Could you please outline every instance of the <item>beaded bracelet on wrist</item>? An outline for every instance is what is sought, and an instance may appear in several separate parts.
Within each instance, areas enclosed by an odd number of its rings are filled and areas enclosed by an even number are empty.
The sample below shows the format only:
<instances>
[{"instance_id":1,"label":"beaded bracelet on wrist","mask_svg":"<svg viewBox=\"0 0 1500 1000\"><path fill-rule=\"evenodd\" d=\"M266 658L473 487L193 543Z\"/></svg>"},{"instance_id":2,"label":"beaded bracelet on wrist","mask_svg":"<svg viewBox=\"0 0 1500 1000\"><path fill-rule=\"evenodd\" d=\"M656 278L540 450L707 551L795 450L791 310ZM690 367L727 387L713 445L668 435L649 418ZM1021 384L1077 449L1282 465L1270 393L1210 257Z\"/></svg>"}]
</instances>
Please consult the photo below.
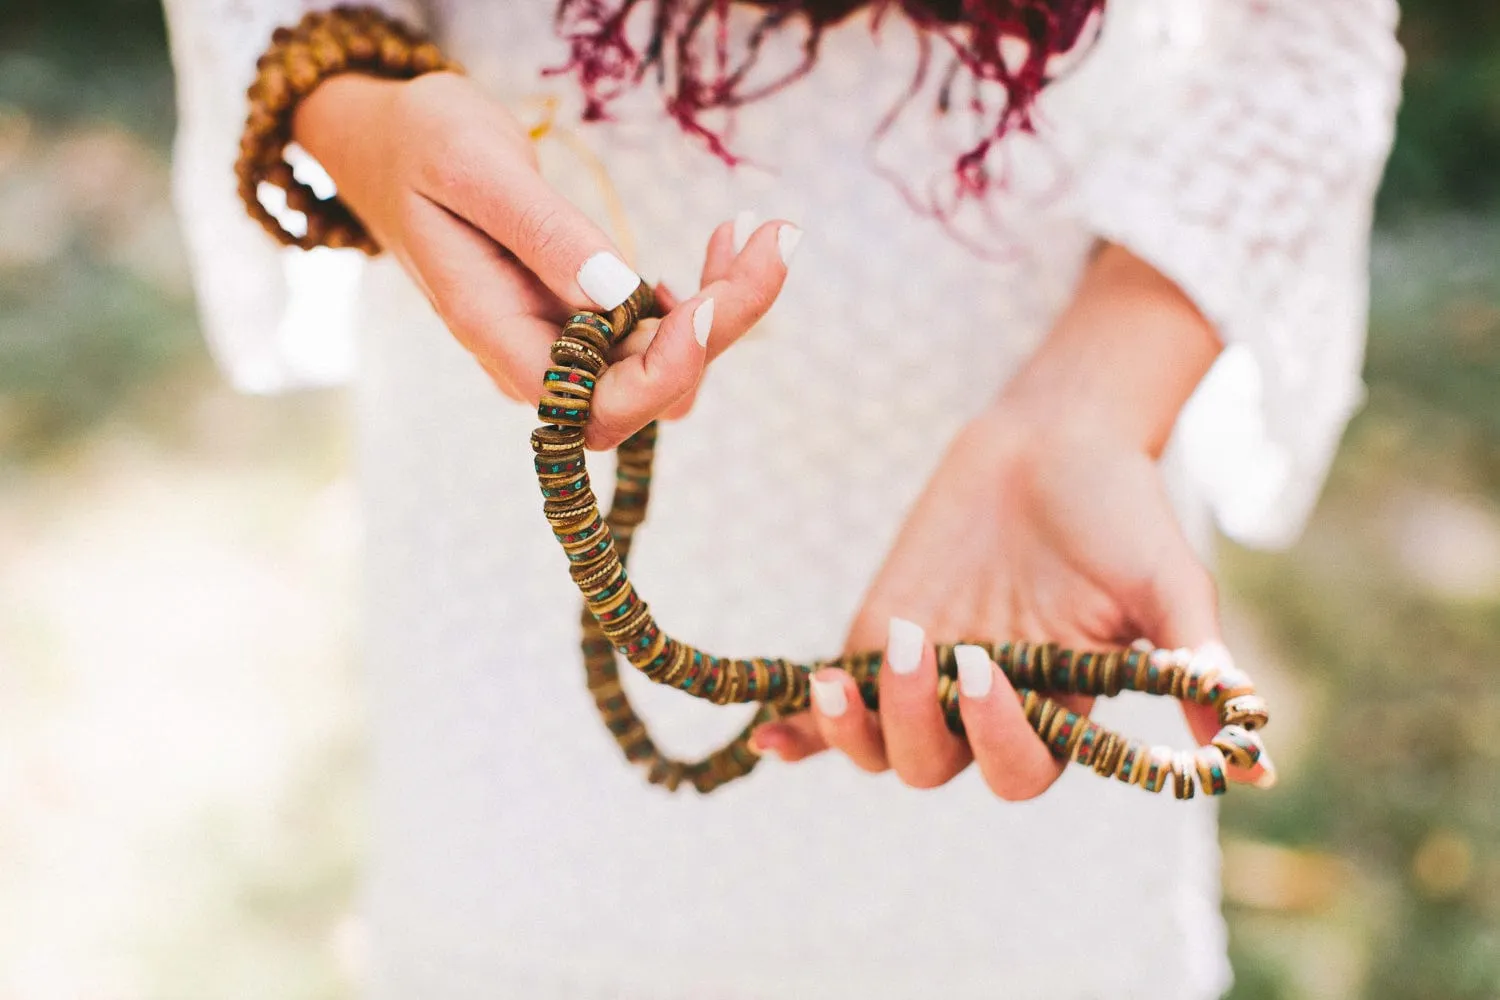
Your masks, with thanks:
<instances>
[{"instance_id":1,"label":"beaded bracelet on wrist","mask_svg":"<svg viewBox=\"0 0 1500 1000\"><path fill-rule=\"evenodd\" d=\"M850 672L868 709L877 710L881 652L855 653L812 665L767 658L718 658L670 636L657 624L625 572L634 532L646 516L658 429L654 421L619 446L614 496L608 514L601 514L586 468L583 442L593 391L609 365L609 354L656 305L644 281L628 301L606 314L582 312L570 318L552 347L532 442L545 515L570 564L570 574L584 598L582 647L589 691L627 759L645 768L649 781L673 790L686 785L705 793L750 772L760 759L748 740L755 725L809 707L809 675L826 665ZM1055 756L1092 768L1097 774L1159 793L1170 782L1179 799L1227 791L1226 766L1252 767L1262 755L1259 731L1268 721L1267 707L1247 675L1141 642L1123 650L1072 650L1050 643L980 642L1014 686L1028 722ZM247 210L280 242L300 247L343 246L378 254L380 247L338 199L322 200L294 179L283 157L296 104L326 77L347 71L397 78L456 68L436 47L399 23L370 8L340 8L304 17L295 28L277 30L249 93L251 105L236 171ZM702 761L676 761L659 752L620 684L618 656L656 681L718 704L758 703L762 706L741 734ZM1126 689L1214 707L1222 727L1208 745L1183 752L1128 739L1046 697L1050 694L1113 696ZM954 644L937 645L938 695L948 729L963 736ZM284 188L289 206L307 215L306 235L288 234L257 198L261 182Z\"/></svg>"},{"instance_id":2,"label":"beaded bracelet on wrist","mask_svg":"<svg viewBox=\"0 0 1500 1000\"><path fill-rule=\"evenodd\" d=\"M324 80L343 73L355 72L392 79L408 79L434 71L458 71L460 67L446 58L438 47L399 21L369 7L339 7L328 11L308 13L296 26L276 29L270 46L257 62L257 76L247 92L250 106L235 169L241 198L250 214L280 243L305 249L320 246L357 248L372 256L381 252L376 240L339 198L319 199L312 189L296 179L283 154L291 139L293 113L300 101ZM291 233L260 203L259 185L270 184L285 192L287 207L306 215L306 232L301 236Z\"/></svg>"},{"instance_id":3,"label":"beaded bracelet on wrist","mask_svg":"<svg viewBox=\"0 0 1500 1000\"><path fill-rule=\"evenodd\" d=\"M748 736L758 723L808 708L810 673L827 665L850 672L868 709L878 710L878 680L883 658L881 651L852 654L817 664L798 664L777 658L732 659L712 656L663 632L627 576L626 565L635 529L645 519L658 428L652 423L619 446L614 497L607 514L601 515L586 469L583 439L593 391L608 366L608 353L656 306L644 281L630 300L609 314L576 313L552 348L537 414L545 423L531 435L544 512L569 561L572 578L584 597L583 646L588 683L600 713L628 759L646 768L649 781L674 789L685 782L703 793L749 772L759 760ZM1226 764L1250 768L1261 758L1260 730L1268 721L1268 708L1245 673L1196 660L1188 651L1157 649L1142 641L1122 650L1072 650L1050 643L980 642L1017 690L1028 722L1055 756L1092 768L1098 774L1159 793L1169 782L1177 799L1227 791ZM699 762L675 761L658 752L620 685L617 654L654 680L718 704L758 702L763 706L745 730L725 747ZM1049 693L1114 696L1126 689L1215 707L1222 727L1209 745L1182 752L1129 739L1047 698ZM963 736L954 644L937 645L938 695L949 730Z\"/></svg>"}]
</instances>

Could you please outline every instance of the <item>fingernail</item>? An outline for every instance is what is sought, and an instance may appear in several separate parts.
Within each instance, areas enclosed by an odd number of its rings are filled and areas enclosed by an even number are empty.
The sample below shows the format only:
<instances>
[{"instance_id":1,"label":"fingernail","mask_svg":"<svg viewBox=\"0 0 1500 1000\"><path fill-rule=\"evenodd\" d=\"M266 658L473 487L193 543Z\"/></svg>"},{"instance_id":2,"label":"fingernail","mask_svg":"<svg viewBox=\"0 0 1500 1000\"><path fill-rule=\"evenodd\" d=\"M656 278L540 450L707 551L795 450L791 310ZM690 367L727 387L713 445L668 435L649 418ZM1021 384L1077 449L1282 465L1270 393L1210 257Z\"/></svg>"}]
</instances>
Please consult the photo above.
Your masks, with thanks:
<instances>
[{"instance_id":1,"label":"fingernail","mask_svg":"<svg viewBox=\"0 0 1500 1000\"><path fill-rule=\"evenodd\" d=\"M993 680L992 669L992 662L987 651L981 647L972 645L958 645L954 650L961 693L964 697L975 699L986 697L991 689Z\"/></svg>"},{"instance_id":2,"label":"fingernail","mask_svg":"<svg viewBox=\"0 0 1500 1000\"><path fill-rule=\"evenodd\" d=\"M847 709L847 699L841 679L822 679L814 675L811 681L811 691L813 700L820 713L830 717L838 717L843 715Z\"/></svg>"},{"instance_id":3,"label":"fingernail","mask_svg":"<svg viewBox=\"0 0 1500 1000\"><path fill-rule=\"evenodd\" d=\"M757 731L753 732L749 740L749 746L752 751L762 755L772 752L773 748L765 741L761 732Z\"/></svg>"},{"instance_id":4,"label":"fingernail","mask_svg":"<svg viewBox=\"0 0 1500 1000\"><path fill-rule=\"evenodd\" d=\"M714 313L715 303L713 298L707 298L694 311L692 318L693 331L696 339L700 346L706 347L710 335Z\"/></svg>"},{"instance_id":5,"label":"fingernail","mask_svg":"<svg viewBox=\"0 0 1500 1000\"><path fill-rule=\"evenodd\" d=\"M901 675L913 673L919 665L925 636L921 627L909 621L894 616L889 620L888 640L886 661L894 672Z\"/></svg>"},{"instance_id":6,"label":"fingernail","mask_svg":"<svg viewBox=\"0 0 1500 1000\"><path fill-rule=\"evenodd\" d=\"M607 251L600 251L587 259L578 271L577 280L584 293L602 309L612 310L627 300L641 283L642 279L614 254Z\"/></svg>"},{"instance_id":7,"label":"fingernail","mask_svg":"<svg viewBox=\"0 0 1500 1000\"><path fill-rule=\"evenodd\" d=\"M1258 763L1264 772L1252 782L1254 787L1262 789L1270 789L1276 787L1278 780L1277 770L1267 751L1262 750Z\"/></svg>"},{"instance_id":8,"label":"fingernail","mask_svg":"<svg viewBox=\"0 0 1500 1000\"><path fill-rule=\"evenodd\" d=\"M743 250L756 227L756 214L747 208L738 212L734 220L733 229L733 248L736 255Z\"/></svg>"},{"instance_id":9,"label":"fingernail","mask_svg":"<svg viewBox=\"0 0 1500 1000\"><path fill-rule=\"evenodd\" d=\"M791 224L785 224L780 227L777 234L777 241L779 254L784 266L788 266L803 233L801 229Z\"/></svg>"}]
</instances>

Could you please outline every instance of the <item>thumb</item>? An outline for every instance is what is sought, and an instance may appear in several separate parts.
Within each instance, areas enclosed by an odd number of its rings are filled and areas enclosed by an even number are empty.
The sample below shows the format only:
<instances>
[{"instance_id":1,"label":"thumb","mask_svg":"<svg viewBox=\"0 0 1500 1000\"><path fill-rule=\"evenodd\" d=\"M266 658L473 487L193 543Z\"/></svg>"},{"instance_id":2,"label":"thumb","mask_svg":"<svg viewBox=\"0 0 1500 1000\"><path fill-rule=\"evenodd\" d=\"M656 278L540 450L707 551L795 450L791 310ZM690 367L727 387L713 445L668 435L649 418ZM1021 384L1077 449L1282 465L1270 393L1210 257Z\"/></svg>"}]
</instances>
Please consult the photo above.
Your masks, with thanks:
<instances>
[{"instance_id":1,"label":"thumb","mask_svg":"<svg viewBox=\"0 0 1500 1000\"><path fill-rule=\"evenodd\" d=\"M706 343L714 324L716 300L700 295L686 301L660 322L644 351L616 361L601 378L586 433L586 445L593 449L611 449L694 390L706 364Z\"/></svg>"},{"instance_id":2,"label":"thumb","mask_svg":"<svg viewBox=\"0 0 1500 1000\"><path fill-rule=\"evenodd\" d=\"M1223 670L1234 668L1233 659L1222 639L1217 586L1212 575L1192 551L1183 538L1172 546L1171 555L1161 561L1148 587L1145 603L1134 617L1145 637L1160 648L1193 650L1193 657ZM1214 706L1183 702L1183 713L1195 740L1200 746L1209 744L1222 727ZM1253 768L1228 767L1231 780L1268 787L1275 782L1275 768L1268 754L1264 754Z\"/></svg>"}]
</instances>

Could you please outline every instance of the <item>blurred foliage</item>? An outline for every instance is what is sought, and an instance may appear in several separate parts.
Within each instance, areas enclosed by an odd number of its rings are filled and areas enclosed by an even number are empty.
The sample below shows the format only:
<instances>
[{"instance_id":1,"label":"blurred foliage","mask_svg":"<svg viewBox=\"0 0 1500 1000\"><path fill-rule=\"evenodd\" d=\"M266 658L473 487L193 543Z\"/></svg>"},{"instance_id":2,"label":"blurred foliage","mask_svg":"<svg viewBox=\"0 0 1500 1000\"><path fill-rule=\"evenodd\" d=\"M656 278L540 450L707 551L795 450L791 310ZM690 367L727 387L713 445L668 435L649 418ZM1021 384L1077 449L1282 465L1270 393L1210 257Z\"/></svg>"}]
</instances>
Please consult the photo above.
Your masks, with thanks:
<instances>
[{"instance_id":1,"label":"blurred foliage","mask_svg":"<svg viewBox=\"0 0 1500 1000\"><path fill-rule=\"evenodd\" d=\"M1374 308L1367 371L1370 400L1351 428L1318 512L1299 546L1289 554L1226 552L1225 577L1237 600L1250 605L1291 660L1292 673L1326 690L1309 756L1300 762L1297 779L1273 796L1235 796L1224 809L1225 828L1260 840L1333 853L1353 864L1344 902L1363 914L1361 933L1370 955L1363 995L1371 1000L1491 1000L1500 994L1500 695L1493 670L1500 657L1500 566L1490 566L1489 585L1472 590L1435 586L1412 568L1413 552L1440 543L1435 534L1403 516L1414 503L1488 510L1492 532L1500 531L1494 512L1500 486L1500 226L1495 221L1446 217L1403 226L1384 237L1374 258ZM1241 966L1257 970L1234 993L1236 1000L1305 996L1276 985L1275 962L1263 954ZM1237 927L1255 915L1241 912Z\"/></svg>"},{"instance_id":2,"label":"blurred foliage","mask_svg":"<svg viewBox=\"0 0 1500 1000\"><path fill-rule=\"evenodd\" d=\"M1470 208L1495 204L1500 192L1500 104L1500 5L1472 0L1402 0L1401 39L1408 56L1403 105L1398 121L1398 140L1388 168L1380 205L1384 217L1435 207Z\"/></svg>"},{"instance_id":3,"label":"blurred foliage","mask_svg":"<svg viewBox=\"0 0 1500 1000\"><path fill-rule=\"evenodd\" d=\"M8 423L0 437L0 459L36 453L109 415L121 399L172 362L201 355L190 307L184 299L166 294L122 268L108 264L86 250L75 249L44 267L0 268L0 398L9 399Z\"/></svg>"}]
</instances>

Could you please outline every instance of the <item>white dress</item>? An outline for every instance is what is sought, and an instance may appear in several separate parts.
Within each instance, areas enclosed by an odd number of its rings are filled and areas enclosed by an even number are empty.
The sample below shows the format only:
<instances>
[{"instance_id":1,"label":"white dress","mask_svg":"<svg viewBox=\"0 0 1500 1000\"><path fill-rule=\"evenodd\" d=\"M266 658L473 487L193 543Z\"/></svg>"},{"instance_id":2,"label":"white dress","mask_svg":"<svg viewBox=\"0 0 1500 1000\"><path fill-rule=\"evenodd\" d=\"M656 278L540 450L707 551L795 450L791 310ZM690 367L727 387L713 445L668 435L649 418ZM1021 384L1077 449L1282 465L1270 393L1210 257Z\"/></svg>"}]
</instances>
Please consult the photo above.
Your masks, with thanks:
<instances>
[{"instance_id":1,"label":"white dress","mask_svg":"<svg viewBox=\"0 0 1500 1000\"><path fill-rule=\"evenodd\" d=\"M931 793L860 774L835 754L793 767L769 760L751 777L705 798L651 788L624 763L586 696L576 645L578 602L541 513L526 442L535 414L500 397L391 262L365 268L341 255L280 253L235 204L231 169L250 69L272 26L298 18L299 0L167 0L182 106L177 188L209 340L231 379L251 392L356 377L367 534L366 654L373 699L374 815L366 910L374 938L372 997L477 1000L505 997L1209 998L1228 986L1213 805L1152 797L1075 769L1036 802L997 802L971 772ZM1391 138L1400 66L1393 0L1113 0L1099 45L1043 99L1043 135L1011 142L1012 186L991 200L1011 252L994 259L973 255L872 169L867 142L910 74L914 36L894 17L874 39L861 15L830 33L814 75L740 114L734 142L758 166L727 169L652 110L650 88L611 125L578 126L575 84L539 72L563 60L545 0L438 0L416 9L386 3L425 25L473 75L519 109L541 94L561 99L560 122L605 157L640 244L640 270L691 290L709 229L744 208L797 221L807 231L782 298L762 327L714 365L690 419L663 427L652 512L633 552L635 581L665 627L715 652L815 658L837 652L861 594L950 435L997 390L1063 306L1096 237L1119 241L1179 282L1232 345L1179 424L1170 469L1185 517L1213 510L1225 531L1263 545L1290 540L1309 508L1360 388L1371 199ZM744 713L630 685L666 750L700 752L737 730ZM1175 705L1125 696L1096 711L1128 732L1188 742ZM597 183L572 152L543 143L544 168L590 211L601 212ZM879 156L940 171L916 104ZM800 377L812 367L844 373L846 392L808 396ZM957 373L975 389L954 406Z\"/></svg>"}]
</instances>

